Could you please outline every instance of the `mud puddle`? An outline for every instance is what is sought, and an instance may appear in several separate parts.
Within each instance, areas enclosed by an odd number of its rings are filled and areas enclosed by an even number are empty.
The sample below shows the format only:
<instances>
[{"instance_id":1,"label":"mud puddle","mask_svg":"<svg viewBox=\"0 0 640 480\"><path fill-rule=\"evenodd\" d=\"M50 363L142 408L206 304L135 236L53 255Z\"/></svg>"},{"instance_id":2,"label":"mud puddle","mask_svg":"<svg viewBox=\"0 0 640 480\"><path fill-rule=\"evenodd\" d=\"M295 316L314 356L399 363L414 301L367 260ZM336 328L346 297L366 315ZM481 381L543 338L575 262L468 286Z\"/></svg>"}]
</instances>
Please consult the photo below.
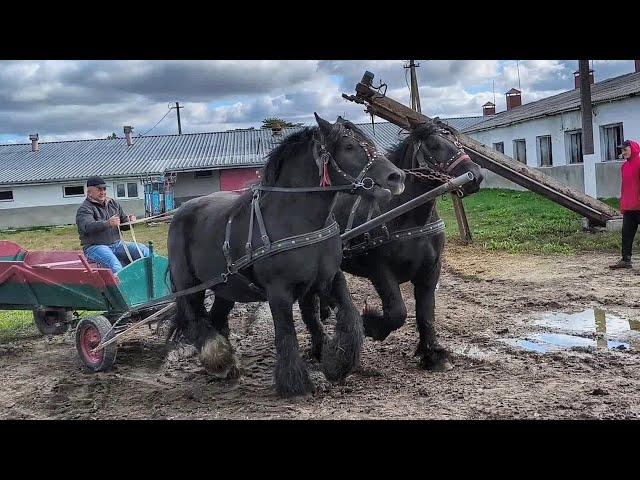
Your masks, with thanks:
<instances>
[{"instance_id":1,"label":"mud puddle","mask_svg":"<svg viewBox=\"0 0 640 480\"><path fill-rule=\"evenodd\" d=\"M574 313L556 312L546 312L535 315L532 324L554 332L529 333L519 338L500 338L499 341L508 345L530 351L541 353L549 353L561 350L616 350L620 351L635 350L640 350L640 321L632 319L626 319L603 309L595 307Z\"/></svg>"}]
</instances>

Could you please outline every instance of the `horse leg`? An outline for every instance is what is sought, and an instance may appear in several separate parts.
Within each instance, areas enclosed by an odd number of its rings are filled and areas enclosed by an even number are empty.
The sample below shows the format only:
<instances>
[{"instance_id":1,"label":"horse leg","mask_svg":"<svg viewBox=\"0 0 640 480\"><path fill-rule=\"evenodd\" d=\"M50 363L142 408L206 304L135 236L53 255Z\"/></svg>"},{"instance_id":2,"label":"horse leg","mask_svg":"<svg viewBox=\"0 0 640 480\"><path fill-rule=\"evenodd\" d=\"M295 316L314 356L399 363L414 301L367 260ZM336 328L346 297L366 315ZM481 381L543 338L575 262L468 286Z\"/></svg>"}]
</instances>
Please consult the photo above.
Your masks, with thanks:
<instances>
[{"instance_id":1,"label":"horse leg","mask_svg":"<svg viewBox=\"0 0 640 480\"><path fill-rule=\"evenodd\" d=\"M174 317L174 323L171 329L170 335L176 340L183 337L186 342L199 348L208 334L209 327L205 319L207 315L203 303L204 295L199 292L192 294L176 298L176 314Z\"/></svg>"},{"instance_id":2,"label":"horse leg","mask_svg":"<svg viewBox=\"0 0 640 480\"><path fill-rule=\"evenodd\" d=\"M331 291L331 295L338 305L338 309L336 313L336 322L335 333L332 339L324 346L322 354L322 368L326 378L332 381L341 381L358 365L364 337L361 317L352 301L344 275L342 271L338 271L333 280Z\"/></svg>"},{"instance_id":3,"label":"horse leg","mask_svg":"<svg viewBox=\"0 0 640 480\"><path fill-rule=\"evenodd\" d=\"M268 292L269 303L274 323L275 332L276 362L274 376L276 392L283 397L288 397L307 394L313 391L314 386L310 378L306 367L299 353L299 347L294 325L292 308L293 300L291 294L281 287L276 290Z\"/></svg>"},{"instance_id":4,"label":"horse leg","mask_svg":"<svg viewBox=\"0 0 640 480\"><path fill-rule=\"evenodd\" d=\"M209 313L209 321L213 328L213 332L209 335L202 348L200 354L200 359L208 372L228 378L238 378L240 375L240 370L229 339L228 315L233 307L235 302L216 296L213 304Z\"/></svg>"},{"instance_id":5,"label":"horse leg","mask_svg":"<svg viewBox=\"0 0 640 480\"><path fill-rule=\"evenodd\" d=\"M389 271L383 270L377 275L370 278L376 291L381 299L383 308L382 316L375 308L366 308L363 312L363 320L365 335L370 337L378 341L382 341L393 331L397 330L405 323L407 315L406 307L402 297L399 285L396 280Z\"/></svg>"},{"instance_id":6,"label":"horse leg","mask_svg":"<svg viewBox=\"0 0 640 480\"><path fill-rule=\"evenodd\" d=\"M439 267L433 273L420 277L419 281L414 280L414 291L416 310L416 322L419 335L419 342L415 355L420 357L421 366L425 369L435 371L445 371L453 368L448 352L438 344L434 327L435 319L435 290L439 275Z\"/></svg>"},{"instance_id":7,"label":"horse leg","mask_svg":"<svg viewBox=\"0 0 640 480\"><path fill-rule=\"evenodd\" d=\"M311 355L320 362L322 353L322 349L325 339L325 335L323 325L320 320L319 304L321 300L317 294L308 291L299 301L299 304L302 318L310 333L311 337Z\"/></svg>"}]
</instances>

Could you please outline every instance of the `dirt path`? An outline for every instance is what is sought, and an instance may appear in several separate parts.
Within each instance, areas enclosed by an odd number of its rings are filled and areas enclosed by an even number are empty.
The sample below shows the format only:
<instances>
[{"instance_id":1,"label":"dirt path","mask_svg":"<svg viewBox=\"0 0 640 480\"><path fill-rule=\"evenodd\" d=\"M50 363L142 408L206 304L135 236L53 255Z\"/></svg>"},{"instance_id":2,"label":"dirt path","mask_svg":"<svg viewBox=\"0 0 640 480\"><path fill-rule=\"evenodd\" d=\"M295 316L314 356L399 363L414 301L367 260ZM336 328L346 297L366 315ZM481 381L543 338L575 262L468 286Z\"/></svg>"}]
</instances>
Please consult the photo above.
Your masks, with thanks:
<instances>
[{"instance_id":1,"label":"dirt path","mask_svg":"<svg viewBox=\"0 0 640 480\"><path fill-rule=\"evenodd\" d=\"M545 257L491 253L450 244L447 248L445 266L437 296L437 329L441 343L453 353L454 369L443 374L421 371L412 355L417 341L411 284L402 286L409 312L407 324L382 342L365 341L362 364L368 374L352 374L342 386L327 383L315 362L308 361L318 391L312 396L291 400L277 399L271 386L274 361L273 326L266 304L239 305L232 311L232 338L244 373L237 383L208 377L195 358L168 351L160 336L149 329L119 349L115 371L88 375L78 364L72 332L53 338L34 337L0 344L0 418L80 418L84 419L125 418L180 418L229 419L287 418L305 419L382 418L484 419L499 418L640 418L640 344L631 331L627 342L631 350L576 348L541 354L508 345L500 339L519 338L555 330L538 326L531 321L540 311L578 312L594 306L633 321L640 306L640 271L609 271L606 265L614 259L610 255L592 254L575 257ZM351 292L358 306L362 307L368 294L370 303L378 303L369 282L349 276ZM303 352L309 350L308 338L296 307L296 323Z\"/></svg>"}]
</instances>

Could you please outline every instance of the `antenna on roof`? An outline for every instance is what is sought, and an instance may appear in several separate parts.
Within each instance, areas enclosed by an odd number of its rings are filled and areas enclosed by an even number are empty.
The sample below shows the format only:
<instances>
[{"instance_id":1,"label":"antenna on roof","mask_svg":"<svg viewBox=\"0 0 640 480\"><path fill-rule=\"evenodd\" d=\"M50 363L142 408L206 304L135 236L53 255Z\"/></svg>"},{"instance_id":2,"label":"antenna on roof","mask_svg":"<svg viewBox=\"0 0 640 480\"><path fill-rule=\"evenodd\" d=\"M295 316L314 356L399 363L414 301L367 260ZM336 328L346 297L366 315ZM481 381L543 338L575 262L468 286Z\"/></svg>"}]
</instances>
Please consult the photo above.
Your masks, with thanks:
<instances>
[{"instance_id":1,"label":"antenna on roof","mask_svg":"<svg viewBox=\"0 0 640 480\"><path fill-rule=\"evenodd\" d=\"M518 90L521 90L520 78L519 65L519 60L517 60L517 67L518 85Z\"/></svg>"}]
</instances>

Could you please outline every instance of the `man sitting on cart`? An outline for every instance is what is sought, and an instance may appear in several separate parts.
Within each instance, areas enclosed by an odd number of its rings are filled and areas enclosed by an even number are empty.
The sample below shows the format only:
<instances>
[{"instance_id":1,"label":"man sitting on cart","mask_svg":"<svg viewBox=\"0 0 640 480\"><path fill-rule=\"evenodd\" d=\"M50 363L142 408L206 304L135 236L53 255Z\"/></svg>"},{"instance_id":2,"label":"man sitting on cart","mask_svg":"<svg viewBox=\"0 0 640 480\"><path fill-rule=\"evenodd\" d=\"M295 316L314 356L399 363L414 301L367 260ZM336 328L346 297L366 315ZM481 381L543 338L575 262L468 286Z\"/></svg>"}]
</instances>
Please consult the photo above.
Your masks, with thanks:
<instances>
[{"instance_id":1,"label":"man sitting on cart","mask_svg":"<svg viewBox=\"0 0 640 480\"><path fill-rule=\"evenodd\" d=\"M129 230L129 226L120 224L136 221L135 215L125 215L121 206L113 198L107 198L105 181L100 177L95 176L88 179L87 184L87 197L77 211L76 222L82 247L85 255L88 259L112 270L115 275L123 269L123 263L128 263L128 256L126 250L134 261L139 258L141 253L144 257L149 257L149 250L144 244L123 241L120 230Z\"/></svg>"}]
</instances>

